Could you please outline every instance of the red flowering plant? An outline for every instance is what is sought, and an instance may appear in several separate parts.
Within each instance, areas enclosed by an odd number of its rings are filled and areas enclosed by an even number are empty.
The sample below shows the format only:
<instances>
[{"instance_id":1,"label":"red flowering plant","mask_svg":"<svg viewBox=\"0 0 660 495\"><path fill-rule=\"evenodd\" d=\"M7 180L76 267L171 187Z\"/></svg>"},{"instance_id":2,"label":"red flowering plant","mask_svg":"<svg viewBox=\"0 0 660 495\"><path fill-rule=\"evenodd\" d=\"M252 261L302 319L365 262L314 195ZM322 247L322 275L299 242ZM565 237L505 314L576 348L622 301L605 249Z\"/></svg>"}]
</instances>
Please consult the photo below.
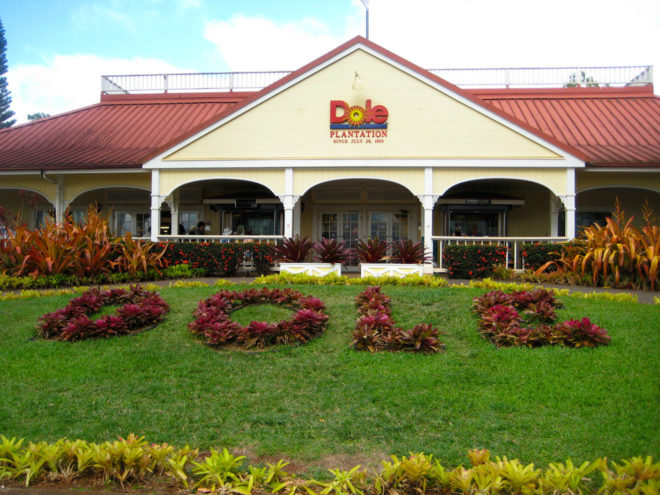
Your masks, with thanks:
<instances>
[{"instance_id":1,"label":"red flowering plant","mask_svg":"<svg viewBox=\"0 0 660 495\"><path fill-rule=\"evenodd\" d=\"M164 319L169 309L168 304L155 292L148 291L137 285L127 290L121 289L101 290L97 288L90 289L79 297L72 299L67 306L39 318L38 331L39 336L46 339L73 341L96 337L107 337L126 334L158 323ZM95 313L105 306L120 306L114 315L107 315L95 320L91 318Z\"/></svg>"},{"instance_id":2,"label":"red flowering plant","mask_svg":"<svg viewBox=\"0 0 660 495\"><path fill-rule=\"evenodd\" d=\"M244 348L262 348L279 344L304 343L324 332L327 325L328 315L324 313L325 304L317 298L305 295L291 289L272 289L264 288L239 291L230 291L224 290L200 302L194 313L195 320L189 324L190 331L204 337L206 344L212 347L234 344ZM256 304L272 304L295 310L291 318L275 323L252 321L246 326L231 320L231 312Z\"/></svg>"},{"instance_id":3,"label":"red flowering plant","mask_svg":"<svg viewBox=\"0 0 660 495\"><path fill-rule=\"evenodd\" d=\"M370 352L375 352L384 350L429 353L438 352L445 349L445 345L438 340L438 331L430 324L418 324L413 329L405 330L396 326L391 314L391 301L389 297L382 293L380 287L368 287L366 290L356 296L355 301L359 314L353 334L352 347L357 350L366 350Z\"/></svg>"},{"instance_id":4,"label":"red flowering plant","mask_svg":"<svg viewBox=\"0 0 660 495\"><path fill-rule=\"evenodd\" d=\"M523 291L510 293L499 291L491 291L473 299L473 309L479 316L479 326L482 335L499 347L506 346L516 346L537 347L545 345L558 345L568 347L594 347L598 345L606 345L611 341L607 331L592 323L587 318L556 323L557 319L555 309L562 307L561 302L556 300L552 293L543 289L530 292Z\"/></svg>"}]
</instances>

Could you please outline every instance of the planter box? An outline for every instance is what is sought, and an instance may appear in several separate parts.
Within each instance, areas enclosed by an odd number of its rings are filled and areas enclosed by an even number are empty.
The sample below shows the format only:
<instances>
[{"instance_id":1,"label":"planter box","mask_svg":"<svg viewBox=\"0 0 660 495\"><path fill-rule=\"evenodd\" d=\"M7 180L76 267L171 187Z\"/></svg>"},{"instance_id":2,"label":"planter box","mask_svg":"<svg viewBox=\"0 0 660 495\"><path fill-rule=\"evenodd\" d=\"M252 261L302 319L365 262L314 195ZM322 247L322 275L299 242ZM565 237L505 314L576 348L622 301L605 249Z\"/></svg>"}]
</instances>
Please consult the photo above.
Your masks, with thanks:
<instances>
[{"instance_id":1,"label":"planter box","mask_svg":"<svg viewBox=\"0 0 660 495\"><path fill-rule=\"evenodd\" d=\"M408 264L386 263L360 263L361 277L366 277L370 276L377 277L385 276L402 278L409 275L422 275L423 271L424 265L420 264Z\"/></svg>"},{"instance_id":2,"label":"planter box","mask_svg":"<svg viewBox=\"0 0 660 495\"><path fill-rule=\"evenodd\" d=\"M281 262L280 265L280 273L303 274L313 276L323 277L332 273L339 275L341 275L341 264L304 262L302 263Z\"/></svg>"}]
</instances>

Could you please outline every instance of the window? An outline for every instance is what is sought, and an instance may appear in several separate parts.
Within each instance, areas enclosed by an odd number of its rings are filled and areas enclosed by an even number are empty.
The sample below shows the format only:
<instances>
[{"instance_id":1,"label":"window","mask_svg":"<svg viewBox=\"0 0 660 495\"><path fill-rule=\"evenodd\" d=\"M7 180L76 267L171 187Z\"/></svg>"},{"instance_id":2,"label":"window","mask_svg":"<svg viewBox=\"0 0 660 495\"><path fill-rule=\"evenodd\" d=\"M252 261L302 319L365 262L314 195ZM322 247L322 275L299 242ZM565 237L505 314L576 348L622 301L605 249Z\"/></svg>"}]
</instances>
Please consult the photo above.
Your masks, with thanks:
<instances>
[{"instance_id":1,"label":"window","mask_svg":"<svg viewBox=\"0 0 660 495\"><path fill-rule=\"evenodd\" d=\"M321 237L329 239L336 239L339 234L338 218L338 214L334 213L322 213L321 216Z\"/></svg>"},{"instance_id":2,"label":"window","mask_svg":"<svg viewBox=\"0 0 660 495\"><path fill-rule=\"evenodd\" d=\"M370 213L370 219L369 238L377 238L381 240L386 240L388 236L387 235L387 227L388 213Z\"/></svg>"},{"instance_id":3,"label":"window","mask_svg":"<svg viewBox=\"0 0 660 495\"><path fill-rule=\"evenodd\" d=\"M38 229L43 227L47 221L52 221L54 218L51 210L43 208L39 208L35 210L35 228Z\"/></svg>"},{"instance_id":4,"label":"window","mask_svg":"<svg viewBox=\"0 0 660 495\"><path fill-rule=\"evenodd\" d=\"M179 234L182 235L187 233L191 231L199 222L199 213L196 211L185 211L179 213L179 223L183 228L183 232L180 231Z\"/></svg>"},{"instance_id":5,"label":"window","mask_svg":"<svg viewBox=\"0 0 660 495\"><path fill-rule=\"evenodd\" d=\"M392 241L396 241L408 238L408 212L402 212L400 213L396 213L392 215Z\"/></svg>"},{"instance_id":6,"label":"window","mask_svg":"<svg viewBox=\"0 0 660 495\"><path fill-rule=\"evenodd\" d=\"M133 229L134 221L133 217L130 213L122 212L116 212L116 224L115 233L120 236L124 235L126 232L133 234Z\"/></svg>"},{"instance_id":7,"label":"window","mask_svg":"<svg viewBox=\"0 0 660 495\"><path fill-rule=\"evenodd\" d=\"M341 235L347 246L354 248L357 246L357 242L359 238L359 214L354 212L349 212L347 213L342 213L342 235Z\"/></svg>"}]
</instances>

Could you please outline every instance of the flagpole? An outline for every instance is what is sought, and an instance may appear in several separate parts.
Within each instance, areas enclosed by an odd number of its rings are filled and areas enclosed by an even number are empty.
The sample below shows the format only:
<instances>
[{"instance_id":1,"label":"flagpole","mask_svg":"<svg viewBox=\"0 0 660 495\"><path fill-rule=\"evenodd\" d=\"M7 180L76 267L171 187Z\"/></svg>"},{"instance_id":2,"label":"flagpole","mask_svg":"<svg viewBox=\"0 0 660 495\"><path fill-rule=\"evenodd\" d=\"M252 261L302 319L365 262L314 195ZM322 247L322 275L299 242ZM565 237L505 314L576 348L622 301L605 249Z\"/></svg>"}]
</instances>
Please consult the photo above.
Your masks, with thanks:
<instances>
[{"instance_id":1,"label":"flagpole","mask_svg":"<svg viewBox=\"0 0 660 495\"><path fill-rule=\"evenodd\" d=\"M366 12L366 38L368 41L369 37L369 0L361 0L361 2L365 8Z\"/></svg>"}]
</instances>

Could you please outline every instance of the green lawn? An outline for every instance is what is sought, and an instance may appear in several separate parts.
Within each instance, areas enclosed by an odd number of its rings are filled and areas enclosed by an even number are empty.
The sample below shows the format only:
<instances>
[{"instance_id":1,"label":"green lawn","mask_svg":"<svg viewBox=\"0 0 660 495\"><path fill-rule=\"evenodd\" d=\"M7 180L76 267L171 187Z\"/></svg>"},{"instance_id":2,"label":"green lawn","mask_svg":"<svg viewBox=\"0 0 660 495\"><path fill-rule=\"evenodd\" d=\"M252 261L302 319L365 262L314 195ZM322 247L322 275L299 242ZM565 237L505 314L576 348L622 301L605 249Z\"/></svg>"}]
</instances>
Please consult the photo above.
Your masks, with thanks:
<instances>
[{"instance_id":1,"label":"green lawn","mask_svg":"<svg viewBox=\"0 0 660 495\"><path fill-rule=\"evenodd\" d=\"M326 302L330 318L327 333L305 346L249 353L208 349L186 330L198 301L216 292L217 288L164 288L161 293L172 309L165 322L155 329L133 336L71 344L32 340L39 315L66 305L71 295L0 302L0 434L50 441L63 437L102 441L133 432L155 442L165 441L180 446L241 448L253 454L295 458L311 463L325 455L374 456L422 451L436 454L447 466L466 462L466 450L483 446L493 453L543 465L565 459L584 460L606 455L612 459L644 454L660 456L660 306L563 298L566 307L558 312L560 320L586 316L609 331L613 344L599 349L497 349L478 335L476 318L469 310L471 299L484 290L386 287L397 323L408 328L419 322L430 322L443 331L447 352L435 355L354 352L349 346L356 315L353 298L363 287L296 286L301 292L315 295ZM274 308L273 322L283 317L280 309ZM264 308L254 308L263 318Z\"/></svg>"}]
</instances>

